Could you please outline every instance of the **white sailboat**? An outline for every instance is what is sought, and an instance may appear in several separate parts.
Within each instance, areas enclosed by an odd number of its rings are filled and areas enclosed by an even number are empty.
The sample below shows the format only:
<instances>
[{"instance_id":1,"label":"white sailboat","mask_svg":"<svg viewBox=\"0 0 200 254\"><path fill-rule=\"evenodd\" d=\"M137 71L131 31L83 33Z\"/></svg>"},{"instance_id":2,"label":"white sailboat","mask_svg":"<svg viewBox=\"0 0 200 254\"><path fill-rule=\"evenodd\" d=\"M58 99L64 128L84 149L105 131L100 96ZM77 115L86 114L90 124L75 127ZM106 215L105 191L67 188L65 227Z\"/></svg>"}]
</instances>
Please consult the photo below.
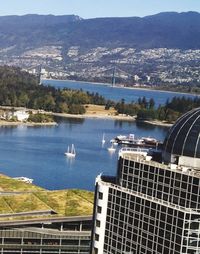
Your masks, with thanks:
<instances>
[{"instance_id":1,"label":"white sailboat","mask_svg":"<svg viewBox=\"0 0 200 254\"><path fill-rule=\"evenodd\" d=\"M105 142L105 134L103 132L102 143L103 144L105 144L106 140Z\"/></svg>"},{"instance_id":2,"label":"white sailboat","mask_svg":"<svg viewBox=\"0 0 200 254\"><path fill-rule=\"evenodd\" d=\"M70 150L70 148L68 145L68 149L66 153L65 151L65 155L68 157L75 157L76 155L74 144L73 143Z\"/></svg>"},{"instance_id":3,"label":"white sailboat","mask_svg":"<svg viewBox=\"0 0 200 254\"><path fill-rule=\"evenodd\" d=\"M112 146L108 148L107 148L109 152L113 153L113 151L114 153L116 149L113 145L112 143Z\"/></svg>"}]
</instances>

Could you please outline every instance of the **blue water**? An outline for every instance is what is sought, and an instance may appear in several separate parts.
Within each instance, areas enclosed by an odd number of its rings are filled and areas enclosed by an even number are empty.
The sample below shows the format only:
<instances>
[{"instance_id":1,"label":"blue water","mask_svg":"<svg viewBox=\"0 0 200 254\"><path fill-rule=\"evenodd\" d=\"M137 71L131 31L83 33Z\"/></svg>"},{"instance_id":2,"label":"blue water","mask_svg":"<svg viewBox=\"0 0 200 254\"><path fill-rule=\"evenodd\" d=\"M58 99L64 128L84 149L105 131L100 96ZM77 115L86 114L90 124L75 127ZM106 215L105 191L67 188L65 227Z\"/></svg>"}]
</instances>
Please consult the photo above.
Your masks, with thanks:
<instances>
[{"instance_id":1,"label":"blue water","mask_svg":"<svg viewBox=\"0 0 200 254\"><path fill-rule=\"evenodd\" d=\"M102 172L106 174L115 174L117 162L117 152L112 155L106 150L110 145L110 139L120 134L125 135L133 132L137 137L148 136L152 136L157 138L162 141L167 133L167 128L135 123L136 122L126 122L109 120L91 119L63 119L57 126L45 127L28 127L24 126L12 127L0 127L0 172L12 177L21 176L25 176L34 179L34 183L45 188L50 189L78 188L90 190L94 190L95 177ZM74 143L77 154L76 159L67 159L64 154L68 145ZM106 141L102 148L101 140L104 132Z\"/></svg>"},{"instance_id":2,"label":"blue water","mask_svg":"<svg viewBox=\"0 0 200 254\"><path fill-rule=\"evenodd\" d=\"M139 137L146 136L152 136L162 141L167 133L168 128L155 126L133 122L95 119L60 119L58 126L44 127L28 127L24 126L10 127L0 127L0 172L12 177L21 176L25 176L34 179L34 183L42 187L49 189L54 189L77 188L90 190L94 190L95 177L101 173L114 175L116 171L117 159L117 150L114 154L110 154L107 149L110 145L110 140L119 134L126 135L132 133ZM169 99L175 96L182 96L182 94L178 94L166 92L139 90L135 90L120 88L112 88L108 86L88 83L57 81L45 81L45 84L49 84L61 88L65 87L77 89L81 89L96 93L97 92L109 99L117 101L124 98L126 102L136 101L140 97L144 96L148 99L155 98L156 105L163 104ZM68 159L64 154L68 146L74 143L77 154L75 159ZM105 133L106 142L103 148L101 141L103 133Z\"/></svg>"},{"instance_id":3,"label":"blue water","mask_svg":"<svg viewBox=\"0 0 200 254\"><path fill-rule=\"evenodd\" d=\"M140 98L144 96L149 100L149 99L153 98L155 101L156 106L162 105L166 103L167 99L171 100L174 96L180 97L184 96L191 97L195 97L195 95L170 92L165 92L153 90L132 89L124 88L111 87L110 85L106 84L96 84L84 82L65 81L47 80L43 80L42 84L47 85L51 85L57 88L67 88L79 90L81 89L84 91L88 91L92 93L96 93L97 92L101 95L105 97L106 99L110 99L116 101L120 101L121 99L125 99L125 102L135 102Z\"/></svg>"}]
</instances>

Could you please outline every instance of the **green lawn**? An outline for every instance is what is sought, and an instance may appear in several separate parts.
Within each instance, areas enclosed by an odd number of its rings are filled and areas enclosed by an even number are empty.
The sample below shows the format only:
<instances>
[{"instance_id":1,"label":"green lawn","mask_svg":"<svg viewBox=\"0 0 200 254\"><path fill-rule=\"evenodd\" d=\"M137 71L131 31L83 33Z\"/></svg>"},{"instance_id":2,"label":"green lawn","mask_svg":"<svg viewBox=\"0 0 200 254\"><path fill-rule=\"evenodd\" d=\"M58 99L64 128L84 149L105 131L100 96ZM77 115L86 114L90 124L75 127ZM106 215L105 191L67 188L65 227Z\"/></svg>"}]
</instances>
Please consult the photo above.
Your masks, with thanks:
<instances>
[{"instance_id":1,"label":"green lawn","mask_svg":"<svg viewBox=\"0 0 200 254\"><path fill-rule=\"evenodd\" d=\"M30 184L17 180L4 175L0 174L0 191L32 191L37 191L42 190L44 189L33 184Z\"/></svg>"},{"instance_id":2,"label":"green lawn","mask_svg":"<svg viewBox=\"0 0 200 254\"><path fill-rule=\"evenodd\" d=\"M49 191L36 186L31 184L27 184L13 179L6 176L0 175L0 190L3 191L24 192L20 194L15 194L0 196L0 213L13 213L33 211L46 210L53 210L57 212L59 216L69 216L88 215L92 215L94 194L95 193L84 190L79 190L75 189L54 191ZM14 217L10 219L15 219ZM19 219L19 217L16 218Z\"/></svg>"}]
</instances>

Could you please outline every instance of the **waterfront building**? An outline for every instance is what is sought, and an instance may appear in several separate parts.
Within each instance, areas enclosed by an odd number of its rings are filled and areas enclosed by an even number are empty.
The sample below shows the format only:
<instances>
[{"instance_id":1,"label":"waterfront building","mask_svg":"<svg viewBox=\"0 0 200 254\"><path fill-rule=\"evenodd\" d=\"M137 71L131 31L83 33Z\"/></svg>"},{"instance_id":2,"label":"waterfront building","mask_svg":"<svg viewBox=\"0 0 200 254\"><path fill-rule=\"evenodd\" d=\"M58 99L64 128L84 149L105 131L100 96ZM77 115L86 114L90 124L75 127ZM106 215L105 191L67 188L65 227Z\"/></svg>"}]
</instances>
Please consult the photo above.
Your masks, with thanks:
<instances>
[{"instance_id":1,"label":"waterfront building","mask_svg":"<svg viewBox=\"0 0 200 254\"><path fill-rule=\"evenodd\" d=\"M41 212L38 212L38 218L32 219L16 220L17 216L22 216L22 213L18 214L12 214L12 218L10 218L11 215L1 214L0 217L0 253L3 254L32 254L77 254L81 253L84 254L89 254L90 247L92 219L91 216L60 217L44 218L39 218ZM16 216L14 222L13 220L14 216ZM24 216L28 216L27 212Z\"/></svg>"},{"instance_id":2,"label":"waterfront building","mask_svg":"<svg viewBox=\"0 0 200 254\"><path fill-rule=\"evenodd\" d=\"M13 116L17 118L17 120L22 122L28 120L29 116L29 114L26 109L22 109L24 110L18 110L13 113Z\"/></svg>"},{"instance_id":3,"label":"waterfront building","mask_svg":"<svg viewBox=\"0 0 200 254\"><path fill-rule=\"evenodd\" d=\"M101 175L96 178L95 205L93 217L94 224L93 228L91 253L100 254L129 254L200 254L200 107L187 113L180 118L178 120L170 130L164 142L162 151L151 151L151 154L142 153L138 153L134 149L131 154L124 149L119 154L118 169L115 177Z\"/></svg>"}]
</instances>

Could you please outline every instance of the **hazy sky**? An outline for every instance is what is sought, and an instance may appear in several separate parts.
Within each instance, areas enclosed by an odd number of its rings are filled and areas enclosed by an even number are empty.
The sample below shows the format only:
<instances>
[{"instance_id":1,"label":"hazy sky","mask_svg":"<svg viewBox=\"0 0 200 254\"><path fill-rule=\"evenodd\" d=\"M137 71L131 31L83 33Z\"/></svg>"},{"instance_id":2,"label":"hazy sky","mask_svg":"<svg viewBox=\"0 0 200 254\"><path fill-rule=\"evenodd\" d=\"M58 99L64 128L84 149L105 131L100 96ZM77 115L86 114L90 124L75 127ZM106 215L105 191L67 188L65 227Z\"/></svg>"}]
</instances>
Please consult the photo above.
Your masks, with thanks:
<instances>
[{"instance_id":1,"label":"hazy sky","mask_svg":"<svg viewBox=\"0 0 200 254\"><path fill-rule=\"evenodd\" d=\"M200 0L1 0L0 12L0 16L7 15L21 15L33 13L40 14L53 14L57 15L74 14L78 15L84 18L105 17L111 17L144 16L166 11L178 11L176 12L195 11L200 12Z\"/></svg>"}]
</instances>

